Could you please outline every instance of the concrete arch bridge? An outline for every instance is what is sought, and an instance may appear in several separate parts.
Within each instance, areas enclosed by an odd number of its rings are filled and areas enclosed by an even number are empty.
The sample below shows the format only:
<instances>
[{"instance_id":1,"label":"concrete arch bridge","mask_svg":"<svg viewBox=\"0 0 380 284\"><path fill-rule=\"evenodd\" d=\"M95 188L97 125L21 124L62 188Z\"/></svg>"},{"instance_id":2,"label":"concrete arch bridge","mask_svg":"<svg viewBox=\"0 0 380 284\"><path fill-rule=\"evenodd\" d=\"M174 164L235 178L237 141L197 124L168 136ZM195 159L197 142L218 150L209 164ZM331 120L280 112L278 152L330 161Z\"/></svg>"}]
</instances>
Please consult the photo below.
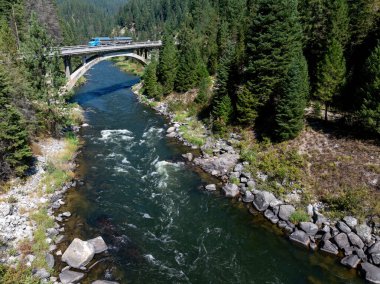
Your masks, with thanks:
<instances>
[{"instance_id":1,"label":"concrete arch bridge","mask_svg":"<svg viewBox=\"0 0 380 284\"><path fill-rule=\"evenodd\" d=\"M116 57L127 57L135 59L145 65L147 64L150 58L150 53L152 50L160 48L162 45L162 41L148 41L146 42L136 42L131 44L115 45L108 45L95 47L83 46L77 46L63 47L59 48L59 54L64 59L66 78L67 76L68 81L66 85L66 90L69 91L74 87L77 82L85 73L99 62ZM71 66L71 58L75 56L78 57L82 57L83 64L73 72Z\"/></svg>"}]
</instances>

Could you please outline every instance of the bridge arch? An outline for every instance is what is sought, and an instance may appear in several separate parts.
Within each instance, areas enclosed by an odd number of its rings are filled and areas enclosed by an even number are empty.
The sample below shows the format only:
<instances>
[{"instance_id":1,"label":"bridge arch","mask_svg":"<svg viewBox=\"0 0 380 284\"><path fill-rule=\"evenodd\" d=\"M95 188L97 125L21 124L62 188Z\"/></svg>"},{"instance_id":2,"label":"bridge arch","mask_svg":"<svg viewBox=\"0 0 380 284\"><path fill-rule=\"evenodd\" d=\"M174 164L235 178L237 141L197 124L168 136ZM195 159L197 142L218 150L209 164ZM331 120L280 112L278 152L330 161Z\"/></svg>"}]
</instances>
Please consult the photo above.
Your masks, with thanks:
<instances>
[{"instance_id":1,"label":"bridge arch","mask_svg":"<svg viewBox=\"0 0 380 284\"><path fill-rule=\"evenodd\" d=\"M144 65L146 65L148 60L141 56L134 53L128 53L122 53L103 55L96 55L92 57L76 70L76 71L71 74L69 79L66 85L66 90L69 91L71 90L82 76L87 73L87 71L100 62L116 57L125 57L132 58L138 61Z\"/></svg>"}]
</instances>

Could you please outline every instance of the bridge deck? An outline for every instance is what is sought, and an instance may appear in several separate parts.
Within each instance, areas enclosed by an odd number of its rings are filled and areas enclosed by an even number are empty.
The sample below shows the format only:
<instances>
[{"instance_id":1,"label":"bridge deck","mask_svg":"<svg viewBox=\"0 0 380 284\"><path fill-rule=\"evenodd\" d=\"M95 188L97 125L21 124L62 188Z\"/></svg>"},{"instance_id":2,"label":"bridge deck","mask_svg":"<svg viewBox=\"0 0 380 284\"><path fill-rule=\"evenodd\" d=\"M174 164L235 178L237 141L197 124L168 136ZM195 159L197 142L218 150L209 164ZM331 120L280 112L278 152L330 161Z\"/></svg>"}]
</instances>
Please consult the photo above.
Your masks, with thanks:
<instances>
[{"instance_id":1,"label":"bridge deck","mask_svg":"<svg viewBox=\"0 0 380 284\"><path fill-rule=\"evenodd\" d=\"M146 48L155 48L163 46L161 41L149 41L147 42L133 42L132 44L114 45L106 45L94 47L90 47L85 45L72 46L68 46L59 48L60 54L62 56L86 55L105 52L109 53L110 52L114 52L130 50Z\"/></svg>"}]
</instances>

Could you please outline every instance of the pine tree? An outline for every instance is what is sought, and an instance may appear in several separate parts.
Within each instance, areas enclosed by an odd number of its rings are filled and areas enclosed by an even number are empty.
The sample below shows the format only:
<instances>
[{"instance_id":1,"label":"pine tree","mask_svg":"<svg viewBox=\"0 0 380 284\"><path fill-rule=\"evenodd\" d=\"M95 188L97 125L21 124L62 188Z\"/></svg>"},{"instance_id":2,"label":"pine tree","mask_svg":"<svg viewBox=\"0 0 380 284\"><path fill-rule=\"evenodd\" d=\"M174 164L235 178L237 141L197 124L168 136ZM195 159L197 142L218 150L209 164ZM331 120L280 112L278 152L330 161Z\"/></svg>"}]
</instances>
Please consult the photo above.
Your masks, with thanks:
<instances>
[{"instance_id":1,"label":"pine tree","mask_svg":"<svg viewBox=\"0 0 380 284\"><path fill-rule=\"evenodd\" d=\"M179 44L179 62L175 84L175 89L179 92L185 92L195 87L199 83L200 77L199 71L200 71L202 64L200 54L195 38L194 32L190 28L184 27L180 33Z\"/></svg>"},{"instance_id":2,"label":"pine tree","mask_svg":"<svg viewBox=\"0 0 380 284\"><path fill-rule=\"evenodd\" d=\"M248 62L246 75L247 79L245 86L238 95L237 102L238 118L241 123L253 123L252 119L254 119L259 115L269 118L273 115L265 112L271 111L273 107L268 106L275 96L279 94L281 87L288 72L289 66L293 59L293 54L301 48L301 27L299 21L299 16L297 10L298 0L260 0L257 13L248 32L247 41L247 52Z\"/></svg>"},{"instance_id":3,"label":"pine tree","mask_svg":"<svg viewBox=\"0 0 380 284\"><path fill-rule=\"evenodd\" d=\"M307 67L307 63L305 58L300 50L295 56L291 65L284 85L284 89L281 96L278 99L276 103L276 122L275 134L278 140L286 140L295 138L303 128L304 122L304 111L309 92L309 83Z\"/></svg>"},{"instance_id":4,"label":"pine tree","mask_svg":"<svg viewBox=\"0 0 380 284\"><path fill-rule=\"evenodd\" d=\"M359 115L365 128L366 128L380 135L380 41L369 57L366 61L364 72L364 82L363 82L359 92L362 98L362 102L360 110Z\"/></svg>"},{"instance_id":5,"label":"pine tree","mask_svg":"<svg viewBox=\"0 0 380 284\"><path fill-rule=\"evenodd\" d=\"M232 118L233 111L233 107L231 97L232 84L231 83L231 77L232 65L235 58L235 51L234 46L232 42L228 42L223 56L220 60L219 66L217 72L216 89L213 101L213 115L217 120L216 127L219 128L226 126Z\"/></svg>"},{"instance_id":6,"label":"pine tree","mask_svg":"<svg viewBox=\"0 0 380 284\"><path fill-rule=\"evenodd\" d=\"M318 100L325 104L325 120L327 120L327 114L329 105L332 101L334 97L339 94L341 90L345 83L346 73L346 65L343 52L343 49L340 43L335 39L333 39L327 51L323 60L318 67L318 80L315 95Z\"/></svg>"},{"instance_id":7,"label":"pine tree","mask_svg":"<svg viewBox=\"0 0 380 284\"><path fill-rule=\"evenodd\" d=\"M32 155L31 152L28 141L28 134L25 128L25 123L22 118L22 116L11 102L11 97L13 92L11 88L11 83L7 75L7 71L0 65L0 146L0 176L1 180L7 179L10 175L12 170L17 175L23 175L27 169Z\"/></svg>"},{"instance_id":8,"label":"pine tree","mask_svg":"<svg viewBox=\"0 0 380 284\"><path fill-rule=\"evenodd\" d=\"M145 69L144 76L143 74L144 84L144 91L147 96L154 99L158 100L161 98L162 94L162 90L157 78L157 62L155 58L152 58L152 59L150 63Z\"/></svg>"},{"instance_id":9,"label":"pine tree","mask_svg":"<svg viewBox=\"0 0 380 284\"><path fill-rule=\"evenodd\" d=\"M163 88L163 94L165 95L170 93L173 91L178 63L177 52L172 35L171 35L166 32L163 37L163 45L160 50L158 68L157 66L158 79L161 84Z\"/></svg>"}]
</instances>

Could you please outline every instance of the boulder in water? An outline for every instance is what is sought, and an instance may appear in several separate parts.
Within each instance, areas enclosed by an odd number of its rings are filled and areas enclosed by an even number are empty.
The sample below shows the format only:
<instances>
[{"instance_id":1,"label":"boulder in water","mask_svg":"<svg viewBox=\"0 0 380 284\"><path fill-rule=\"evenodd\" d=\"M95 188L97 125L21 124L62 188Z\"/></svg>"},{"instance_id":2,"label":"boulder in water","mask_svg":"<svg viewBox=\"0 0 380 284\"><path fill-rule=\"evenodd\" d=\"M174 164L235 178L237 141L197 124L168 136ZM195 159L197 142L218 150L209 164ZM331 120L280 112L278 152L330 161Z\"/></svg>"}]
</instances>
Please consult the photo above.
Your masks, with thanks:
<instances>
[{"instance_id":1,"label":"boulder in water","mask_svg":"<svg viewBox=\"0 0 380 284\"><path fill-rule=\"evenodd\" d=\"M96 253L101 253L107 250L108 248L105 242L101 236L98 237L93 239L88 240L88 242L94 246L95 252Z\"/></svg>"},{"instance_id":2,"label":"boulder in water","mask_svg":"<svg viewBox=\"0 0 380 284\"><path fill-rule=\"evenodd\" d=\"M369 263L362 263L361 266L361 268L365 275L365 278L369 283L380 284L380 268L373 265Z\"/></svg>"},{"instance_id":3,"label":"boulder in water","mask_svg":"<svg viewBox=\"0 0 380 284\"><path fill-rule=\"evenodd\" d=\"M64 284L69 284L76 283L82 279L84 278L85 274L83 273L72 271L68 269L63 271L59 274L60 281Z\"/></svg>"},{"instance_id":4,"label":"boulder in water","mask_svg":"<svg viewBox=\"0 0 380 284\"><path fill-rule=\"evenodd\" d=\"M276 199L274 195L272 193L265 191L259 191L255 196L253 203L254 207L259 211L264 211L267 209L268 209L270 202Z\"/></svg>"},{"instance_id":5,"label":"boulder in water","mask_svg":"<svg viewBox=\"0 0 380 284\"><path fill-rule=\"evenodd\" d=\"M94 244L88 243L90 242L83 241L78 238L75 238L66 250L62 256L62 261L68 263L71 267L78 268L82 267L88 264L93 258L95 253L95 249L93 245Z\"/></svg>"},{"instance_id":6,"label":"boulder in water","mask_svg":"<svg viewBox=\"0 0 380 284\"><path fill-rule=\"evenodd\" d=\"M304 231L300 230L296 230L291 234L289 238L294 242L295 242L302 245L302 246L309 247L310 242L310 238L309 237Z\"/></svg>"}]
</instances>

